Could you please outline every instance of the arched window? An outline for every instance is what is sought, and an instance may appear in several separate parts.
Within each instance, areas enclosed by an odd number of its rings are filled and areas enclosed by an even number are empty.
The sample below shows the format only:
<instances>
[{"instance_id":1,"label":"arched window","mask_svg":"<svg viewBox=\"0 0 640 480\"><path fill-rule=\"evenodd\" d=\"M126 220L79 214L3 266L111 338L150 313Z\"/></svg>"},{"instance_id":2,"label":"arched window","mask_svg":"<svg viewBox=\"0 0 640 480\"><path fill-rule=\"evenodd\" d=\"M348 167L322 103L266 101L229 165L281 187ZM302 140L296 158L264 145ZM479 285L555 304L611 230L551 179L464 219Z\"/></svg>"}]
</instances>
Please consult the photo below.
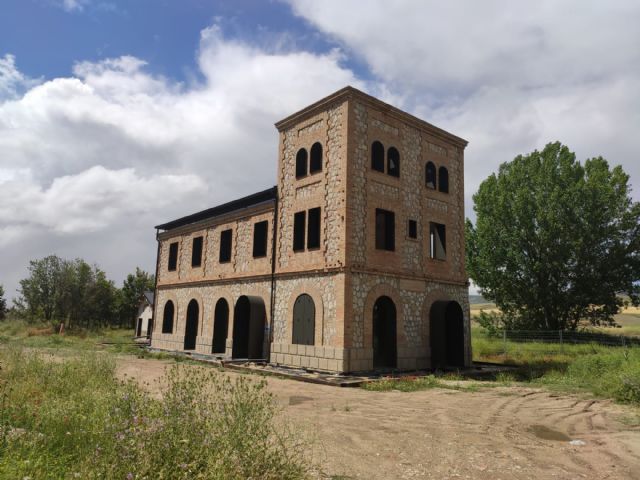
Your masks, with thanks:
<instances>
[{"instance_id":1,"label":"arched window","mask_svg":"<svg viewBox=\"0 0 640 480\"><path fill-rule=\"evenodd\" d=\"M311 174L322 171L322 156L323 152L322 150L322 146L318 141L312 145L310 152L310 164L309 173Z\"/></svg>"},{"instance_id":2,"label":"arched window","mask_svg":"<svg viewBox=\"0 0 640 480\"><path fill-rule=\"evenodd\" d=\"M314 345L315 331L315 306L312 298L307 294L301 294L296 300L294 304L293 315L293 334L292 343L303 345Z\"/></svg>"},{"instance_id":3,"label":"arched window","mask_svg":"<svg viewBox=\"0 0 640 480\"><path fill-rule=\"evenodd\" d=\"M199 309L198 303L194 298L188 303L185 326L184 345L184 350L195 350L198 331Z\"/></svg>"},{"instance_id":4,"label":"arched window","mask_svg":"<svg viewBox=\"0 0 640 480\"><path fill-rule=\"evenodd\" d=\"M162 332L163 334L168 333L173 333L174 311L174 303L170 300L166 302L163 313Z\"/></svg>"},{"instance_id":5,"label":"arched window","mask_svg":"<svg viewBox=\"0 0 640 480\"><path fill-rule=\"evenodd\" d=\"M433 162L430 161L426 163L425 170L425 177L426 187L432 189L436 189L436 168Z\"/></svg>"},{"instance_id":6,"label":"arched window","mask_svg":"<svg viewBox=\"0 0 640 480\"><path fill-rule=\"evenodd\" d=\"M398 150L394 147L389 147L387 154L387 173L392 176L399 177L400 175L400 156Z\"/></svg>"},{"instance_id":7,"label":"arched window","mask_svg":"<svg viewBox=\"0 0 640 480\"><path fill-rule=\"evenodd\" d=\"M438 187L439 191L444 193L448 193L449 191L448 170L444 167L440 167L438 172L439 176Z\"/></svg>"},{"instance_id":8,"label":"arched window","mask_svg":"<svg viewBox=\"0 0 640 480\"><path fill-rule=\"evenodd\" d=\"M384 148L383 144L378 141L373 141L371 148L371 168L376 171L384 172Z\"/></svg>"},{"instance_id":9,"label":"arched window","mask_svg":"<svg viewBox=\"0 0 640 480\"><path fill-rule=\"evenodd\" d=\"M214 314L214 324L212 353L225 353L226 347L226 342L228 334L228 330L229 308L228 303L225 298L220 298L216 304Z\"/></svg>"},{"instance_id":10,"label":"arched window","mask_svg":"<svg viewBox=\"0 0 640 480\"><path fill-rule=\"evenodd\" d=\"M307 167L307 163L308 155L306 149L302 148L297 152L296 159L296 178L300 178L306 176L308 171Z\"/></svg>"}]
</instances>

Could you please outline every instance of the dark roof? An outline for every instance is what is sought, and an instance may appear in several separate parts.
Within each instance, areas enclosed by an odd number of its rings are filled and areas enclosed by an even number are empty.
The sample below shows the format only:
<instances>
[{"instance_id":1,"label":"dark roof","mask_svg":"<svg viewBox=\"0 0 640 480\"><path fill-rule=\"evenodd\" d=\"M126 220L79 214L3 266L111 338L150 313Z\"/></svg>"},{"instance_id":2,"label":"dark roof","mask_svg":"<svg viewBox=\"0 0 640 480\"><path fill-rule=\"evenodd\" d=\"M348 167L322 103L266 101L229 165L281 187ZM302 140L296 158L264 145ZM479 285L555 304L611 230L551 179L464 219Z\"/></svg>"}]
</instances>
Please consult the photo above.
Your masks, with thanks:
<instances>
[{"instance_id":1,"label":"dark roof","mask_svg":"<svg viewBox=\"0 0 640 480\"><path fill-rule=\"evenodd\" d=\"M269 189L211 208L156 226L155 229L168 230L198 222L236 211L245 208L262 203L270 201L274 201L277 195L277 186Z\"/></svg>"},{"instance_id":2,"label":"dark roof","mask_svg":"<svg viewBox=\"0 0 640 480\"><path fill-rule=\"evenodd\" d=\"M152 291L145 291L143 295L144 295L144 297L151 306L155 305L154 304L154 292Z\"/></svg>"}]
</instances>

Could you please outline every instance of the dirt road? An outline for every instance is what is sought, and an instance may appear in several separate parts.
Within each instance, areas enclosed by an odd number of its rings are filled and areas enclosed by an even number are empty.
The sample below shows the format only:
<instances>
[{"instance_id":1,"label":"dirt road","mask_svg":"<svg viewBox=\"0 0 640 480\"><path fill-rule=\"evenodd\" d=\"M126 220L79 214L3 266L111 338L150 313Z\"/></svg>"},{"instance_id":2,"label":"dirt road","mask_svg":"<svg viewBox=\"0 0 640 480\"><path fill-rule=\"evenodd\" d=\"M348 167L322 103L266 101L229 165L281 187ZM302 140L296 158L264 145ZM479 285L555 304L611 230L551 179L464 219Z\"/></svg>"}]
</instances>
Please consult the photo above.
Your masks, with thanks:
<instances>
[{"instance_id":1,"label":"dirt road","mask_svg":"<svg viewBox=\"0 0 640 480\"><path fill-rule=\"evenodd\" d=\"M327 476L369 479L561 479L640 479L640 427L630 427L619 421L632 411L605 401L597 401L522 387L486 388L476 392L435 389L411 393L394 392L380 393L354 388L337 388L269 377L268 387L278 398L286 415L301 428L316 432L317 445L313 454ZM161 376L169 362L123 357L118 366L119 375L150 383ZM579 440L578 445L571 445L570 440Z\"/></svg>"}]
</instances>

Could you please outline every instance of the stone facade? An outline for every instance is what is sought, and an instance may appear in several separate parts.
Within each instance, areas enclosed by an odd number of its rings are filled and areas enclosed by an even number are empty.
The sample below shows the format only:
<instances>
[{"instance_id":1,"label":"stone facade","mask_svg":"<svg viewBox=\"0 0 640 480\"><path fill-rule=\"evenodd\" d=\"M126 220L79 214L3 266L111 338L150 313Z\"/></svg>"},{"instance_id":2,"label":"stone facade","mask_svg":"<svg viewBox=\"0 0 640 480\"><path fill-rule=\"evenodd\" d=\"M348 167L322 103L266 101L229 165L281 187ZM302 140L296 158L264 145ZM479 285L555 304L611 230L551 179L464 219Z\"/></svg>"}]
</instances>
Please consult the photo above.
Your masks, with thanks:
<instances>
[{"instance_id":1,"label":"stone facade","mask_svg":"<svg viewBox=\"0 0 640 480\"><path fill-rule=\"evenodd\" d=\"M234 324L242 314L233 310L243 296L251 300L251 309L264 307L264 345L261 357L278 364L331 372L367 371L380 366L381 349L389 348L385 362L392 368L407 370L435 367L432 354L435 311L447 311L446 323L459 322L461 330L457 338L463 357L458 366L470 364L468 285L464 265L464 216L463 155L465 141L354 89L348 87L275 124L280 134L277 193L267 201L248 201L240 208L182 219L159 227L156 305L152 346L159 349L184 351L188 303L194 300L198 303L197 335L194 352L212 355L216 304L222 298L230 306L225 351L215 355L233 357ZM320 245L293 251L294 214L320 208ZM314 310L313 330L304 344L293 344L294 322L300 322L295 304L302 294L310 297ZM373 170L371 158L373 141L398 150L400 158L399 176ZM376 249L376 208L393 212L395 220L395 248L391 250ZM302 148L308 154L317 143L322 147L321 168L297 176L296 163ZM425 164L429 161L448 170L448 191L425 187ZM430 251L431 222L446 226L446 257L435 259ZM266 255L254 259L252 246L255 223L268 221ZM221 231L232 230L231 260L219 262ZM164 309L170 299L175 308L171 332L161 333ZM203 237L202 266L192 266L192 250L195 237ZM389 347L378 329L382 323L393 326L395 346ZM170 244L179 244L176 271L168 271ZM417 231L414 239L408 234L408 221L416 221ZM382 310L381 298L393 305ZM445 326L436 335L451 335ZM312 235L308 224L304 235ZM372 320L383 312L383 320Z\"/></svg>"}]
</instances>

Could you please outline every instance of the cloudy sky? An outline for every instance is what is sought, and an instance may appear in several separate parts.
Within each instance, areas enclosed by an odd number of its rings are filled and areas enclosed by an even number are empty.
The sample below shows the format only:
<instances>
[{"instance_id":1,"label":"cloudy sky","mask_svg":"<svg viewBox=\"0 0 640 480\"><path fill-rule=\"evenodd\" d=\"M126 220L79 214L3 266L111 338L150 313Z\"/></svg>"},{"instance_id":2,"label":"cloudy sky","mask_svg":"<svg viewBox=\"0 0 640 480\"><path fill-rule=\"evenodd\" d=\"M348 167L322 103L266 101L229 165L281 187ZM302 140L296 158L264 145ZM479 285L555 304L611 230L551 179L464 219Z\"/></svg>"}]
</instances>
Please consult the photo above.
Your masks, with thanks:
<instances>
[{"instance_id":1,"label":"cloudy sky","mask_svg":"<svg viewBox=\"0 0 640 480\"><path fill-rule=\"evenodd\" d=\"M15 297L19 279L24 278L29 260L55 253L66 258L80 257L100 265L118 285L137 266L153 272L155 263L155 225L274 185L278 137L272 123L349 83L468 140L465 173L468 216L472 214L471 197L481 181L503 162L559 139L583 159L601 155L630 173L634 199L640 200L640 163L637 157L640 122L640 1L539 0L535 2L494 1L294 0L271 1L147 0L3 0L0 10L0 278L9 298Z\"/></svg>"}]
</instances>

